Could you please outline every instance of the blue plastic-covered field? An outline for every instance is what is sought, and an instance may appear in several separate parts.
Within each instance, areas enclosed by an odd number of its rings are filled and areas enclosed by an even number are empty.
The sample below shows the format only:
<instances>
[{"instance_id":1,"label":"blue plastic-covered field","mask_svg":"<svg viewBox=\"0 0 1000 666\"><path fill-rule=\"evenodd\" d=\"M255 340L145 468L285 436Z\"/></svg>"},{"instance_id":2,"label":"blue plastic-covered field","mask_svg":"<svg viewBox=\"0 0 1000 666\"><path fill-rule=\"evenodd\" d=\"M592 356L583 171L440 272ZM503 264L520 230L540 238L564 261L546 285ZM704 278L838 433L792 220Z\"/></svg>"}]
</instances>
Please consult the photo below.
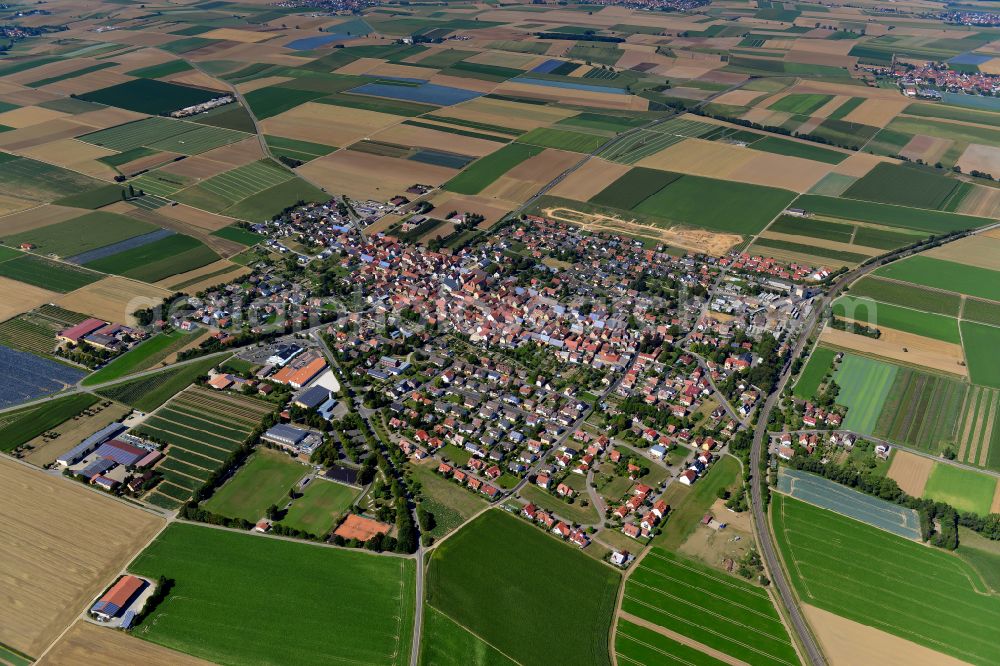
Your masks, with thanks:
<instances>
[{"instance_id":1,"label":"blue plastic-covered field","mask_svg":"<svg viewBox=\"0 0 1000 666\"><path fill-rule=\"evenodd\" d=\"M817 475L802 471L782 467L779 472L778 490L793 497L832 511L906 538L919 539L921 535L918 515L914 510L862 493Z\"/></svg>"},{"instance_id":2,"label":"blue plastic-covered field","mask_svg":"<svg viewBox=\"0 0 1000 666\"><path fill-rule=\"evenodd\" d=\"M449 106L470 100L482 95L483 93L464 89L428 83L424 83L416 85L396 85L388 83L370 83L348 91L353 93L441 106Z\"/></svg>"},{"instance_id":3,"label":"blue plastic-covered field","mask_svg":"<svg viewBox=\"0 0 1000 666\"><path fill-rule=\"evenodd\" d=\"M8 379L0 387L0 408L6 407L42 397L56 392L73 385L87 373L62 363L0 345L0 375Z\"/></svg>"}]
</instances>

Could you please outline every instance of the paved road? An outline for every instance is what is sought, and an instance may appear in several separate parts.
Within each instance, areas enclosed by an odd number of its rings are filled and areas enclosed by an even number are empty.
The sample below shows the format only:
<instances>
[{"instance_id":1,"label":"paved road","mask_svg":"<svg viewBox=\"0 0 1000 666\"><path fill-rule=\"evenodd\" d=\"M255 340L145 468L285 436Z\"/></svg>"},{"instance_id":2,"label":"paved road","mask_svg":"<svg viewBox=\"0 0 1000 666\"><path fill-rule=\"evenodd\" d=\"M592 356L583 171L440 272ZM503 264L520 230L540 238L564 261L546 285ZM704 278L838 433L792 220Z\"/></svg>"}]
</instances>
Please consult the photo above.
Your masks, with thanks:
<instances>
[{"instance_id":1,"label":"paved road","mask_svg":"<svg viewBox=\"0 0 1000 666\"><path fill-rule=\"evenodd\" d=\"M880 267L886 261L895 261L927 249L928 244L922 244L913 248L891 253L879 260L859 267L838 277L828 292L814 301L812 311L803 326L775 388L768 396L758 416L750 457L750 466L753 476L751 483L751 505L756 536L767 569L788 613L791 624L805 652L809 662L815 666L825 666L826 661L804 619L775 548L774 542L763 506L759 476L762 457L766 451L769 418L791 376L791 362L800 355L821 321L823 310L849 285ZM999 222L972 233L977 234L1000 226ZM952 242L966 236L962 234L945 242Z\"/></svg>"}]
</instances>

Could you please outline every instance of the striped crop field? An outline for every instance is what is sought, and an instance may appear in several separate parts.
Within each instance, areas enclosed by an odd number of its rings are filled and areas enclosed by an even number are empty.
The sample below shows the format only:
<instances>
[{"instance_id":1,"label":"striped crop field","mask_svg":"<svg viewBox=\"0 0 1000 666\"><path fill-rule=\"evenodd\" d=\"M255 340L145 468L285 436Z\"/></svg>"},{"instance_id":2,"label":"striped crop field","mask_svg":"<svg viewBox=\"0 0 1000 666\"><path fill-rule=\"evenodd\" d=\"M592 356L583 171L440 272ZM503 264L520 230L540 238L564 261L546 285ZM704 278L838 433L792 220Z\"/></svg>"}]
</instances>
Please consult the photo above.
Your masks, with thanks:
<instances>
[{"instance_id":1,"label":"striped crop field","mask_svg":"<svg viewBox=\"0 0 1000 666\"><path fill-rule=\"evenodd\" d=\"M687 119L675 118L648 129L643 129L619 141L600 153L600 157L613 161L626 164L633 164L642 159L689 138L702 136L716 129L717 125Z\"/></svg>"},{"instance_id":2,"label":"striped crop field","mask_svg":"<svg viewBox=\"0 0 1000 666\"><path fill-rule=\"evenodd\" d=\"M847 353L835 372L834 380L840 387L837 402L848 407L848 413L844 423L844 428L861 434L872 434L877 422L898 370L898 366Z\"/></svg>"},{"instance_id":3,"label":"striped crop field","mask_svg":"<svg viewBox=\"0 0 1000 666\"><path fill-rule=\"evenodd\" d=\"M671 663L665 654L677 651L673 641L662 644L649 634L639 634L629 624L660 627L662 635L677 634L747 663L790 666L799 664L797 654L779 615L766 591L760 587L658 548L652 548L629 578L625 587L615 644L616 653L624 656L623 663L656 664Z\"/></svg>"},{"instance_id":4,"label":"striped crop field","mask_svg":"<svg viewBox=\"0 0 1000 666\"><path fill-rule=\"evenodd\" d=\"M872 432L876 436L936 454L955 441L957 423L967 391L967 385L959 380L907 368L899 367Z\"/></svg>"},{"instance_id":5,"label":"striped crop field","mask_svg":"<svg viewBox=\"0 0 1000 666\"><path fill-rule=\"evenodd\" d=\"M996 418L1000 410L1000 390L973 385L969 390L957 428L957 460L984 467L989 465L990 451L998 448L997 440L1000 440L1000 418Z\"/></svg>"}]
</instances>

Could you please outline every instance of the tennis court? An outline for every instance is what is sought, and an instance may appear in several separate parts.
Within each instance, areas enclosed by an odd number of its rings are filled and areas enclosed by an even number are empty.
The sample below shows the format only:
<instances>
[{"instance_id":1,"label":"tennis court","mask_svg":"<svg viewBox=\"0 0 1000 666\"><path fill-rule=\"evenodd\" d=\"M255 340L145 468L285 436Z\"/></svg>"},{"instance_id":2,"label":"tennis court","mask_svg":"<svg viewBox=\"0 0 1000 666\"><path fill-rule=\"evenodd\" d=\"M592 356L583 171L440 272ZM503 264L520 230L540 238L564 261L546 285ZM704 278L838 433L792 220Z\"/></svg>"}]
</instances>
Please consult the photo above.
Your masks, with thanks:
<instances>
[{"instance_id":1,"label":"tennis court","mask_svg":"<svg viewBox=\"0 0 1000 666\"><path fill-rule=\"evenodd\" d=\"M919 540L921 536L918 515L915 511L865 494L811 473L782 467L779 471L777 488L780 492L906 538Z\"/></svg>"}]
</instances>

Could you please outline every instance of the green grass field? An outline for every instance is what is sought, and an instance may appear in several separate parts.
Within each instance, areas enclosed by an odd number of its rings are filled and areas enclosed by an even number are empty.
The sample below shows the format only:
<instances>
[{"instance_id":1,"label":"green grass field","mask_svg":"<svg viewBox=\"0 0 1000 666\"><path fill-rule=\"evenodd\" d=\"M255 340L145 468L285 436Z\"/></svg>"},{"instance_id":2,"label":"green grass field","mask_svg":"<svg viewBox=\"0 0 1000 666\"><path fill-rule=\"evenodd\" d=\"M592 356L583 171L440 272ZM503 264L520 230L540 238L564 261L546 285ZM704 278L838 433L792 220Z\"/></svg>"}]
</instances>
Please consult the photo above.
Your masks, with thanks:
<instances>
[{"instance_id":1,"label":"green grass field","mask_svg":"<svg viewBox=\"0 0 1000 666\"><path fill-rule=\"evenodd\" d=\"M161 117L150 117L83 135L79 139L85 142L124 152L143 147L157 150L178 152L187 155L192 155L244 139L251 135L244 132L198 124L191 122Z\"/></svg>"},{"instance_id":2,"label":"green grass field","mask_svg":"<svg viewBox=\"0 0 1000 666\"><path fill-rule=\"evenodd\" d=\"M958 322L955 318L881 302L865 297L844 296L836 300L831 311L838 317L851 319L876 328L885 327L955 344L961 344L958 326Z\"/></svg>"},{"instance_id":3,"label":"green grass field","mask_svg":"<svg viewBox=\"0 0 1000 666\"><path fill-rule=\"evenodd\" d=\"M945 176L932 170L926 170L904 165L898 165L881 162L845 191L843 196L847 198L937 210L943 208L955 189L959 186L960 181Z\"/></svg>"},{"instance_id":4,"label":"green grass field","mask_svg":"<svg viewBox=\"0 0 1000 666\"><path fill-rule=\"evenodd\" d=\"M760 232L796 195L786 190L688 175L684 175L635 206L637 212L684 224L702 227L715 231L749 234Z\"/></svg>"},{"instance_id":5,"label":"green grass field","mask_svg":"<svg viewBox=\"0 0 1000 666\"><path fill-rule=\"evenodd\" d=\"M413 560L264 538L195 525L174 524L168 528L127 567L133 573L155 579L162 575L176 582L174 587L156 611L131 633L158 644L222 664L274 663L358 663L402 666L408 663L415 605ZM275 612L280 599L293 601L295 612ZM272 638L261 641L261 627L265 627Z\"/></svg>"},{"instance_id":6,"label":"green grass field","mask_svg":"<svg viewBox=\"0 0 1000 666\"><path fill-rule=\"evenodd\" d=\"M181 366L173 366L158 372L101 389L98 394L148 412L154 410L191 383L199 376L206 373L225 357L214 356L187 363Z\"/></svg>"},{"instance_id":7,"label":"green grass field","mask_svg":"<svg viewBox=\"0 0 1000 666\"><path fill-rule=\"evenodd\" d=\"M631 210L643 201L679 178L680 174L642 167L634 167L606 187L600 192L591 198L590 202L599 205L626 210Z\"/></svg>"},{"instance_id":8,"label":"green grass field","mask_svg":"<svg viewBox=\"0 0 1000 666\"><path fill-rule=\"evenodd\" d=\"M1000 343L1000 328L968 321L961 321L961 329L966 357L969 368L970 379L973 383L994 388L1000 388L1000 364L997 360L997 350Z\"/></svg>"},{"instance_id":9,"label":"green grass field","mask_svg":"<svg viewBox=\"0 0 1000 666\"><path fill-rule=\"evenodd\" d=\"M514 167L532 157L542 152L545 148L517 143L511 143L473 163L466 169L444 184L443 188L447 190L462 194L477 194Z\"/></svg>"},{"instance_id":10,"label":"green grass field","mask_svg":"<svg viewBox=\"0 0 1000 666\"><path fill-rule=\"evenodd\" d=\"M228 208L223 213L235 218L255 222L269 220L287 207L295 205L299 202L314 203L322 203L328 201L333 197L296 176L277 185L252 195Z\"/></svg>"},{"instance_id":11,"label":"green grass field","mask_svg":"<svg viewBox=\"0 0 1000 666\"><path fill-rule=\"evenodd\" d=\"M174 110L204 102L220 95L220 93L192 87L150 79L140 78L105 88L78 95L80 99L153 115L163 114Z\"/></svg>"},{"instance_id":12,"label":"green grass field","mask_svg":"<svg viewBox=\"0 0 1000 666\"><path fill-rule=\"evenodd\" d=\"M825 215L847 220L876 223L887 226L923 231L936 234L979 227L989 223L988 219L951 213L884 204L880 203L815 195L801 195L795 205L815 214Z\"/></svg>"},{"instance_id":13,"label":"green grass field","mask_svg":"<svg viewBox=\"0 0 1000 666\"><path fill-rule=\"evenodd\" d=\"M850 154L820 147L812 144L768 136L751 144L752 149L783 155L802 158L829 164L838 164L846 159Z\"/></svg>"},{"instance_id":14,"label":"green grass field","mask_svg":"<svg viewBox=\"0 0 1000 666\"><path fill-rule=\"evenodd\" d=\"M564 519L582 524L599 522L600 518L596 510L592 505L582 506L579 500L571 504L534 485L528 484L519 492L523 498L532 502L541 508L555 513Z\"/></svg>"},{"instance_id":15,"label":"green grass field","mask_svg":"<svg viewBox=\"0 0 1000 666\"><path fill-rule=\"evenodd\" d=\"M609 664L608 639L620 576L617 572L523 521L498 510L485 513L450 537L434 550L427 571L427 604L465 627L511 658L522 663L545 663L546 655L557 656L559 662L569 664Z\"/></svg>"},{"instance_id":16,"label":"green grass field","mask_svg":"<svg viewBox=\"0 0 1000 666\"><path fill-rule=\"evenodd\" d=\"M166 277L195 269L218 260L219 256L200 241L192 237L181 234L175 234L168 237L106 257L87 263L86 267L104 272L121 275L148 282L154 282Z\"/></svg>"},{"instance_id":17,"label":"green grass field","mask_svg":"<svg viewBox=\"0 0 1000 666\"><path fill-rule=\"evenodd\" d=\"M960 380L923 372L899 366L872 433L876 436L936 454L940 453L956 438L958 422L968 387Z\"/></svg>"},{"instance_id":18,"label":"green grass field","mask_svg":"<svg viewBox=\"0 0 1000 666\"><path fill-rule=\"evenodd\" d=\"M898 370L898 366L847 353L839 365L834 375L834 379L840 387L837 402L848 407L848 413L844 423L844 428L862 434L872 434Z\"/></svg>"},{"instance_id":19,"label":"green grass field","mask_svg":"<svg viewBox=\"0 0 1000 666\"><path fill-rule=\"evenodd\" d=\"M871 276L867 276L850 286L850 296L857 298L871 298L883 303L887 303L896 305L954 317L958 316L961 305L961 299L957 294L947 293L925 289L914 285L903 284Z\"/></svg>"},{"instance_id":20,"label":"green grass field","mask_svg":"<svg viewBox=\"0 0 1000 666\"><path fill-rule=\"evenodd\" d=\"M102 274L74 266L75 265L53 261L32 255L24 255L8 260L0 259L0 276L9 278L24 283L62 293L67 293L92 283L104 277Z\"/></svg>"},{"instance_id":21,"label":"green grass field","mask_svg":"<svg viewBox=\"0 0 1000 666\"><path fill-rule=\"evenodd\" d=\"M89 386L110 382L132 373L150 368L166 357L190 343L200 335L187 334L180 331L172 331L168 333L161 333L145 341L123 355L116 358L108 364L83 380L82 385Z\"/></svg>"},{"instance_id":22,"label":"green grass field","mask_svg":"<svg viewBox=\"0 0 1000 666\"><path fill-rule=\"evenodd\" d=\"M653 548L626 582L621 608L622 612L664 627L747 663L794 666L799 663L795 650L780 617L765 589L660 548ZM627 639L619 645L620 637L616 637L616 652L633 643Z\"/></svg>"},{"instance_id":23,"label":"green grass field","mask_svg":"<svg viewBox=\"0 0 1000 666\"><path fill-rule=\"evenodd\" d=\"M337 483L314 479L307 487L302 497L293 502L281 524L321 536L327 534L337 522L339 517L348 510L359 493L357 489Z\"/></svg>"},{"instance_id":24,"label":"green grass field","mask_svg":"<svg viewBox=\"0 0 1000 666\"><path fill-rule=\"evenodd\" d=\"M41 203L50 202L70 196L83 194L102 187L107 183L73 171L25 157L16 157L7 153L0 153L0 185L8 192L16 192L18 198Z\"/></svg>"},{"instance_id":25,"label":"green grass field","mask_svg":"<svg viewBox=\"0 0 1000 666\"><path fill-rule=\"evenodd\" d=\"M596 150L606 141L607 137L582 132L551 128L538 128L520 137L519 142L535 145L583 153L590 153Z\"/></svg>"},{"instance_id":26,"label":"green grass field","mask_svg":"<svg viewBox=\"0 0 1000 666\"><path fill-rule=\"evenodd\" d=\"M658 666L662 664L677 664L687 666L722 666L726 663L696 649L673 640L662 634L620 618L615 641L615 650L619 665Z\"/></svg>"},{"instance_id":27,"label":"green grass field","mask_svg":"<svg viewBox=\"0 0 1000 666\"><path fill-rule=\"evenodd\" d=\"M831 349L823 347L816 347L802 371L793 389L795 397L806 400L813 399L826 373L830 371L836 352Z\"/></svg>"},{"instance_id":28,"label":"green grass field","mask_svg":"<svg viewBox=\"0 0 1000 666\"><path fill-rule=\"evenodd\" d=\"M871 255L864 253L858 253L821 247L811 243L799 243L778 239L761 237L757 239L747 251L752 254L768 254L768 248L787 251L803 257L816 257L815 261L834 266L855 266L867 260Z\"/></svg>"},{"instance_id":29,"label":"green grass field","mask_svg":"<svg viewBox=\"0 0 1000 666\"><path fill-rule=\"evenodd\" d=\"M1000 326L1000 304L993 302L969 298L965 302L962 312L962 318L976 322Z\"/></svg>"},{"instance_id":30,"label":"green grass field","mask_svg":"<svg viewBox=\"0 0 1000 666\"><path fill-rule=\"evenodd\" d=\"M708 474L689 487L679 483L671 484L662 498L671 506L671 511L661 534L654 538L653 544L671 550L675 550L680 547L695 528L700 520L718 497L718 492L724 488L732 488L736 483L741 468L737 459L731 456L724 456L713 465Z\"/></svg>"},{"instance_id":31,"label":"green grass field","mask_svg":"<svg viewBox=\"0 0 1000 666\"><path fill-rule=\"evenodd\" d=\"M833 95L803 93L805 94L789 94L775 102L768 107L770 110L781 111L794 114L808 116L833 99Z\"/></svg>"},{"instance_id":32,"label":"green grass field","mask_svg":"<svg viewBox=\"0 0 1000 666\"><path fill-rule=\"evenodd\" d=\"M73 417L97 402L97 398L87 393L76 394L54 399L38 405L3 413L0 417L0 450L9 451Z\"/></svg>"},{"instance_id":33,"label":"green grass field","mask_svg":"<svg viewBox=\"0 0 1000 666\"><path fill-rule=\"evenodd\" d=\"M421 650L419 663L423 666L466 666L472 664L476 666L515 666L516 662L506 657L500 652L468 631L445 615L425 604L423 630L421 641Z\"/></svg>"},{"instance_id":34,"label":"green grass field","mask_svg":"<svg viewBox=\"0 0 1000 666\"><path fill-rule=\"evenodd\" d=\"M875 275L911 283L987 299L1000 301L1000 272L944 260L918 255L882 267L875 271Z\"/></svg>"},{"instance_id":35,"label":"green grass field","mask_svg":"<svg viewBox=\"0 0 1000 666\"><path fill-rule=\"evenodd\" d=\"M288 492L309 471L307 467L293 460L286 453L261 448L246 462L236 475L215 492L204 505L207 510L229 517L242 519L255 522L264 516L268 507L273 504L283 506L288 499Z\"/></svg>"},{"instance_id":36,"label":"green grass field","mask_svg":"<svg viewBox=\"0 0 1000 666\"><path fill-rule=\"evenodd\" d=\"M64 257L78 254L157 230L156 225L113 213L94 211L66 221L53 224L4 238L5 243L12 246L28 243L34 244L39 252L45 254L53 254Z\"/></svg>"},{"instance_id":37,"label":"green grass field","mask_svg":"<svg viewBox=\"0 0 1000 666\"><path fill-rule=\"evenodd\" d=\"M800 598L805 602L974 664L986 665L1000 662L1000 644L992 638L1000 615L1000 597L987 594L988 589L975 570L952 553L920 544L811 505L779 495L772 495L772 522L782 556Z\"/></svg>"},{"instance_id":38,"label":"green grass field","mask_svg":"<svg viewBox=\"0 0 1000 666\"><path fill-rule=\"evenodd\" d=\"M936 463L933 467L924 489L923 496L934 500L948 503L959 511L976 513L984 516L988 515L996 491L997 479L991 476L941 463Z\"/></svg>"},{"instance_id":39,"label":"green grass field","mask_svg":"<svg viewBox=\"0 0 1000 666\"><path fill-rule=\"evenodd\" d=\"M277 156L284 156L306 162L334 151L335 147L317 143L275 136L265 136L269 148Z\"/></svg>"}]
</instances>

